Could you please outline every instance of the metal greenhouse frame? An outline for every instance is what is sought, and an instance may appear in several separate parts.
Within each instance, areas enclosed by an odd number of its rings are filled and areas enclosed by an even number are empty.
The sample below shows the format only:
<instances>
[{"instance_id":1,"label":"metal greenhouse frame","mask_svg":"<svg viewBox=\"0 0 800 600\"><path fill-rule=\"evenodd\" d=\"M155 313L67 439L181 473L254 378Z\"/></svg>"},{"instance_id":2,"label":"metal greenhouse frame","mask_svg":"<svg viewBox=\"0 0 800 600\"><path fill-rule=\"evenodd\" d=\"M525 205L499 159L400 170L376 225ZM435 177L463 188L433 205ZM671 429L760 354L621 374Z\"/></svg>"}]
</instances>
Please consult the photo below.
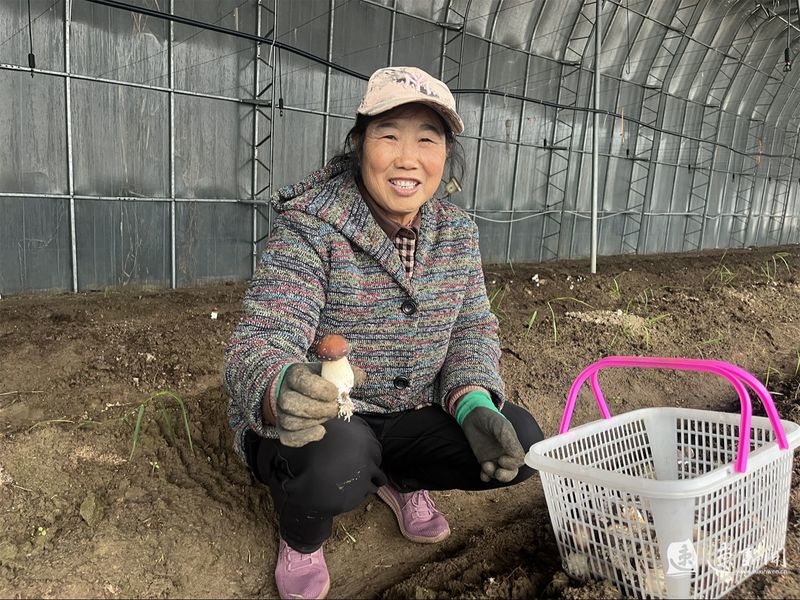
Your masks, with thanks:
<instances>
[{"instance_id":1,"label":"metal greenhouse frame","mask_svg":"<svg viewBox=\"0 0 800 600\"><path fill-rule=\"evenodd\" d=\"M485 262L542 261L589 257L594 271L597 254L656 253L800 243L800 68L791 69L800 41L800 0L437 0L429 3L410 0L227 0L220 2L137 0L15 0L0 7L0 131L8 142L0 153L0 294L39 290L82 290L129 284L174 287L250 277L271 226L270 193L331 159L344 139L366 79L373 69L390 64L415 64L441 77L454 91L468 129L461 138L469 168L460 193L451 198L478 220ZM41 66L25 64L29 51Z\"/></svg>"}]
</instances>

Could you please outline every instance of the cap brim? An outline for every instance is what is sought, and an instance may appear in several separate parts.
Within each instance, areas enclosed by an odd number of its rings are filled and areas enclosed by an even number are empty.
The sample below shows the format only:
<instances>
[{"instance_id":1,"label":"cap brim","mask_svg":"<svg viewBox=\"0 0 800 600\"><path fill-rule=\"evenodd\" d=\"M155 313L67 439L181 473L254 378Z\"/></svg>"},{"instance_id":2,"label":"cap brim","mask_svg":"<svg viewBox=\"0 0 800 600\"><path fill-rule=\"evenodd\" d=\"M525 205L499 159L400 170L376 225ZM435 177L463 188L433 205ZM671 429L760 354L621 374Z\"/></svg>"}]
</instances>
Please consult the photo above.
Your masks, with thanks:
<instances>
[{"instance_id":1,"label":"cap brim","mask_svg":"<svg viewBox=\"0 0 800 600\"><path fill-rule=\"evenodd\" d=\"M434 101L417 98L399 98L395 97L375 104L367 111L358 110L359 114L363 114L369 116L374 116L405 104L415 103L424 104L439 113L448 123L454 134L461 134L464 130L464 124L461 118L456 112L440 103Z\"/></svg>"}]
</instances>

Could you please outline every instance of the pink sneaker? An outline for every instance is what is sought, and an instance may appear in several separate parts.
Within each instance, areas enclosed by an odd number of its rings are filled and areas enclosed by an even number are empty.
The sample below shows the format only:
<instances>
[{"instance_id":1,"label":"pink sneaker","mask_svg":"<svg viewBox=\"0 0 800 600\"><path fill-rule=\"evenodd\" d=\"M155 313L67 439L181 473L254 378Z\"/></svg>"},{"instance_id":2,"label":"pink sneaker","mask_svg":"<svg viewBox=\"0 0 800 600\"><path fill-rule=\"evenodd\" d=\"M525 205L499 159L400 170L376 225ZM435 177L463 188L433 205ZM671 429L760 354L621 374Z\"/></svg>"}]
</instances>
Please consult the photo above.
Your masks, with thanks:
<instances>
[{"instance_id":1,"label":"pink sneaker","mask_svg":"<svg viewBox=\"0 0 800 600\"><path fill-rule=\"evenodd\" d=\"M325 598L330 588L330 579L323 553L322 547L310 554L304 554L293 549L281 538L279 546L279 552L275 572L275 581L281 599L320 599Z\"/></svg>"},{"instance_id":2,"label":"pink sneaker","mask_svg":"<svg viewBox=\"0 0 800 600\"><path fill-rule=\"evenodd\" d=\"M450 534L449 524L442 513L436 509L433 501L426 490L421 490L409 493L401 493L388 484L377 489L377 494L392 510L396 515L401 532L409 540L420 543L437 543L447 538Z\"/></svg>"}]
</instances>

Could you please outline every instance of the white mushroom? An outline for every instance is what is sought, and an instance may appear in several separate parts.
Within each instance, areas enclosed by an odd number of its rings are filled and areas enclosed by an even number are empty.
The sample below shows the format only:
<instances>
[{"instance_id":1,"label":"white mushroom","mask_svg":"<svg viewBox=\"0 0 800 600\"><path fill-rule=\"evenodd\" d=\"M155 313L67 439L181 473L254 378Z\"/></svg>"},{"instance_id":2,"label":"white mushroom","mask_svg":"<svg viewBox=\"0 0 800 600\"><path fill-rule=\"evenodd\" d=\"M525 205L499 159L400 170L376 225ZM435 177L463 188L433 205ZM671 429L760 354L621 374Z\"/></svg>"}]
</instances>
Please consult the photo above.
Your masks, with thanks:
<instances>
[{"instance_id":1,"label":"white mushroom","mask_svg":"<svg viewBox=\"0 0 800 600\"><path fill-rule=\"evenodd\" d=\"M584 554L576 552L572 552L567 555L564 564L565 570L575 578L582 581L588 580L591 576L591 572L588 557Z\"/></svg>"},{"instance_id":2,"label":"white mushroom","mask_svg":"<svg viewBox=\"0 0 800 600\"><path fill-rule=\"evenodd\" d=\"M316 353L322 364L321 371L321 376L336 386L339 392L338 402L339 410L338 416L349 422L355 408L349 394L354 384L354 374L347 358L350 350L349 344L344 337L334 334L328 334L321 339L316 348Z\"/></svg>"}]
</instances>

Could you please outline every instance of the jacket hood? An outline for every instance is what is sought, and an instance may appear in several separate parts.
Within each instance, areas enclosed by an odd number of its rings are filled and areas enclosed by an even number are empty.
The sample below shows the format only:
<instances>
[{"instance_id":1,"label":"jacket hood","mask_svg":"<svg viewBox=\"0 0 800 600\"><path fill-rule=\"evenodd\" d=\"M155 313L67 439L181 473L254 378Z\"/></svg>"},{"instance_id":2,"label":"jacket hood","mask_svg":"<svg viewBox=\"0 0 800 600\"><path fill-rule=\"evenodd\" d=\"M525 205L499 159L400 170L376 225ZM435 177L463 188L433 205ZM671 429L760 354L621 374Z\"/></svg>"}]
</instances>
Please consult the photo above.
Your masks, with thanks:
<instances>
[{"instance_id":1,"label":"jacket hood","mask_svg":"<svg viewBox=\"0 0 800 600\"><path fill-rule=\"evenodd\" d=\"M318 170L313 172L299 182L284 186L271 195L270 202L273 208L278 212L282 212L293 209L308 212L309 202L312 198L320 193L325 186L335 179L353 179L349 176L350 162L345 160L340 160L331 163Z\"/></svg>"},{"instance_id":2,"label":"jacket hood","mask_svg":"<svg viewBox=\"0 0 800 600\"><path fill-rule=\"evenodd\" d=\"M270 198L271 205L279 213L283 213L291 220L293 212L298 211L319 219L352 241L360 243L365 235L370 238L377 234L373 231L373 226L378 227L361 195L356 182L352 176L350 161L341 160L329 164L318 170L313 172L299 182L279 189Z\"/></svg>"}]
</instances>

